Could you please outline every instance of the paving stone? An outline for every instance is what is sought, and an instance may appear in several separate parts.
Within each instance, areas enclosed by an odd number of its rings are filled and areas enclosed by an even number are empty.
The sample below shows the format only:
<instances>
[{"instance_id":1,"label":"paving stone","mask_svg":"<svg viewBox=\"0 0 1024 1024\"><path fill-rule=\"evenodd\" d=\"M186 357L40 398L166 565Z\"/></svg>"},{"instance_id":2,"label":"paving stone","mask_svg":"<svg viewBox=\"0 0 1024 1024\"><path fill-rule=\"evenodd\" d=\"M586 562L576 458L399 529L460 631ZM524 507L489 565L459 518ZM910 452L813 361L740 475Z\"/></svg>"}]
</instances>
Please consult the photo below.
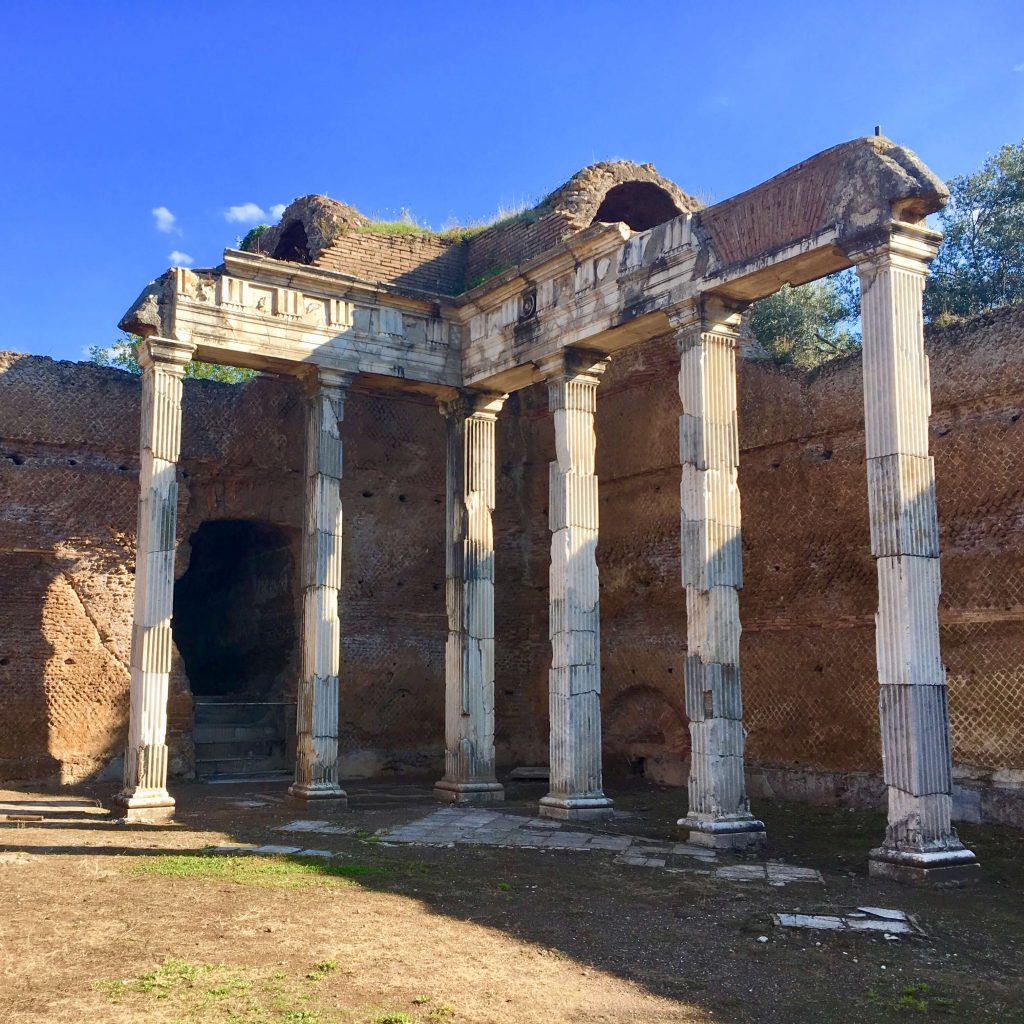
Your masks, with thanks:
<instances>
[{"instance_id":1,"label":"paving stone","mask_svg":"<svg viewBox=\"0 0 1024 1024\"><path fill-rule=\"evenodd\" d=\"M818 870L788 865L769 863L767 867L767 877L770 883L809 882L823 882L823 878Z\"/></svg>"},{"instance_id":2,"label":"paving stone","mask_svg":"<svg viewBox=\"0 0 1024 1024\"><path fill-rule=\"evenodd\" d=\"M764 864L754 865L730 865L720 868L716 872L716 877L732 881L765 881L767 877Z\"/></svg>"},{"instance_id":3,"label":"paving stone","mask_svg":"<svg viewBox=\"0 0 1024 1024\"><path fill-rule=\"evenodd\" d=\"M589 844L590 849L617 851L622 851L631 847L632 840L627 837L599 836L593 836Z\"/></svg>"},{"instance_id":4,"label":"paving stone","mask_svg":"<svg viewBox=\"0 0 1024 1024\"><path fill-rule=\"evenodd\" d=\"M274 855L289 855L301 852L301 847L268 844L263 846L257 847L250 851L252 854L269 856Z\"/></svg>"}]
</instances>

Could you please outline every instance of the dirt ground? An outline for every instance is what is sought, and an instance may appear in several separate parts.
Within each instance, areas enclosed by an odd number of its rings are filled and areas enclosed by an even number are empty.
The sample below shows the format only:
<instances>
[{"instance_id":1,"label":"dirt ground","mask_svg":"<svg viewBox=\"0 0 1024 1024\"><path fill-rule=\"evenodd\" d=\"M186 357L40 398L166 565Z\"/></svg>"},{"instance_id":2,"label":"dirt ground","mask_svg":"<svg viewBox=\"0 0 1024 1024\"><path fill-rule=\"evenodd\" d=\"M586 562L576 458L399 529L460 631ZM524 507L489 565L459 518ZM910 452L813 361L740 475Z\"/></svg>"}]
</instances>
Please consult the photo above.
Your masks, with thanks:
<instances>
[{"instance_id":1,"label":"dirt ground","mask_svg":"<svg viewBox=\"0 0 1024 1024\"><path fill-rule=\"evenodd\" d=\"M381 1024L572 1022L871 1022L910 1019L1024 1023L1024 836L1014 830L975 826L960 830L983 862L983 880L971 889L930 891L870 880L865 857L885 829L881 815L760 802L755 808L770 829L767 857L822 870L825 885L726 881L702 866L676 871L614 863L614 853L471 847L433 848L386 845L377 831L416 820L436 809L427 778L350 782L348 810L322 812L290 803L283 784L177 785L178 821L172 827L127 827L73 813L38 822L0 823L0 1022L222 1022L226 1024ZM915 916L925 935L894 940L879 935L794 931L772 925L773 912L834 912L865 905L901 909ZM634 780L611 781L608 787L623 815L595 830L680 839L674 826L686 794ZM321 865L194 856L205 848L225 841L256 844L294 842L343 854ZM313 817L357 827L355 834L293 838L274 829L294 819ZM532 815L544 787L524 783L509 789L505 811ZM45 791L0 792L0 803L36 799ZM102 802L112 794L109 786L74 790Z\"/></svg>"}]
</instances>

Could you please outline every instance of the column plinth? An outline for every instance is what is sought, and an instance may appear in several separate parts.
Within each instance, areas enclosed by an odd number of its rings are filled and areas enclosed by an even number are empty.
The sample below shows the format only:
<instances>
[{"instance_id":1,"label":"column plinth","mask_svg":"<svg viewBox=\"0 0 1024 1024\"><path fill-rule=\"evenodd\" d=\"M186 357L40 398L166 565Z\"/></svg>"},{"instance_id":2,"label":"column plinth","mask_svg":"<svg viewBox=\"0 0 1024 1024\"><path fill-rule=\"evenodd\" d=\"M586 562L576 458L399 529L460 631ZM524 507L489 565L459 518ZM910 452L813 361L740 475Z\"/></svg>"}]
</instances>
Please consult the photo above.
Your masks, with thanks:
<instances>
[{"instance_id":1,"label":"column plinth","mask_svg":"<svg viewBox=\"0 0 1024 1024\"><path fill-rule=\"evenodd\" d=\"M599 584L596 551L598 540L598 482L595 470L596 437L594 423L598 383L608 361L604 356L567 350L540 366L548 382L549 406L554 418L556 460L549 465L549 526L552 534L549 588L549 630L552 646L552 663L549 675L550 761L550 791L540 802L540 816L562 820L587 819L611 814L612 801L603 794L601 737Z\"/></svg>"},{"instance_id":2,"label":"column plinth","mask_svg":"<svg viewBox=\"0 0 1024 1024\"><path fill-rule=\"evenodd\" d=\"M940 592L939 549L934 464L929 454L930 380L923 334L922 297L930 262L942 236L922 226L893 224L883 243L850 254L861 281L866 454L872 554L876 558L879 592L876 633L883 771L888 791L888 824L884 844L870 853L869 873L902 881L945 884L967 881L979 870L973 853L962 845L952 824L952 769L945 672L940 653L938 607Z\"/></svg>"},{"instance_id":3,"label":"column plinth","mask_svg":"<svg viewBox=\"0 0 1024 1024\"><path fill-rule=\"evenodd\" d=\"M741 521L738 481L738 436L735 353L737 315L723 311L716 317L694 307L673 314L680 360L679 390L683 411L680 421L682 583L686 593L687 651L684 668L685 705L691 737L691 765L688 783L689 812L677 825L689 830L689 842L718 849L743 848L760 845L765 839L764 825L750 813L744 779L744 750L746 734L743 723L739 660L740 635L739 594L742 584Z\"/></svg>"},{"instance_id":4,"label":"column plinth","mask_svg":"<svg viewBox=\"0 0 1024 1024\"><path fill-rule=\"evenodd\" d=\"M164 823L172 821L175 803L167 789L168 749L166 743L168 687L172 647L171 623L173 600L177 499L176 467L180 453L182 380L195 346L157 337L144 340L138 348L138 360L142 370L140 437L140 489L137 524L137 546L130 667L130 700L128 740L125 756L123 787L113 801L125 810L124 821L131 823Z\"/></svg>"},{"instance_id":5,"label":"column plinth","mask_svg":"<svg viewBox=\"0 0 1024 1024\"><path fill-rule=\"evenodd\" d=\"M504 801L504 790L495 777L494 720L494 549L492 515L495 504L495 422L507 395L466 392L440 405L447 431L446 598L448 625L445 680L445 776L434 785L434 795L443 802L463 804L488 804Z\"/></svg>"},{"instance_id":6,"label":"column plinth","mask_svg":"<svg viewBox=\"0 0 1024 1024\"><path fill-rule=\"evenodd\" d=\"M341 483L343 468L343 444L341 434L345 397L353 375L321 368L307 383L306 416L304 528L302 555L302 665L298 693L295 779L288 795L303 801L333 801L341 806L348 798L340 785L338 768L340 645L339 597L342 577L342 518Z\"/></svg>"}]
</instances>

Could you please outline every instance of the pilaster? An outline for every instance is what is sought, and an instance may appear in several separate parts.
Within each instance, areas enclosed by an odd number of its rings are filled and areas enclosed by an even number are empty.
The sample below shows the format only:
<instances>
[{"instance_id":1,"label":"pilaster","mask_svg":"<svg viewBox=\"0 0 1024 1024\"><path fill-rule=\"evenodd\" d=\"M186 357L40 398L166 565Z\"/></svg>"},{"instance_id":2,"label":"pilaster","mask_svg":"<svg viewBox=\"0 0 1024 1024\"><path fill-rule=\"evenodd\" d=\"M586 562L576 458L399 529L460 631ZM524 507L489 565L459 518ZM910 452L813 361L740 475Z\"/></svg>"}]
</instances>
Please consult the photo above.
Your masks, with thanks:
<instances>
[{"instance_id":1,"label":"pilaster","mask_svg":"<svg viewBox=\"0 0 1024 1024\"><path fill-rule=\"evenodd\" d=\"M345 801L347 796L340 786L338 767L340 647L339 597L342 578L342 510L341 491L343 443L341 433L346 393L354 375L320 368L307 382L306 415L304 528L302 556L302 660L298 694L295 780L289 790L290 795L304 800L323 799Z\"/></svg>"},{"instance_id":2,"label":"pilaster","mask_svg":"<svg viewBox=\"0 0 1024 1024\"><path fill-rule=\"evenodd\" d=\"M552 536L549 594L549 630L552 646L552 663L549 675L550 756L550 791L540 802L540 815L560 819L595 817L610 813L613 802L603 794L601 745L599 584L596 551L598 540L598 482L595 470L596 435L594 425L598 384L608 362L604 356L565 349L539 367L548 383L549 405L554 421L556 460L549 465L549 524Z\"/></svg>"},{"instance_id":3,"label":"pilaster","mask_svg":"<svg viewBox=\"0 0 1024 1024\"><path fill-rule=\"evenodd\" d=\"M454 803L492 803L504 800L504 790L495 777L494 724L494 553L492 514L495 504L495 422L507 395L463 391L454 399L442 402L439 408L446 421L447 437L446 589L448 628L445 671L446 691L446 733L445 776L433 788L438 799Z\"/></svg>"},{"instance_id":4,"label":"pilaster","mask_svg":"<svg viewBox=\"0 0 1024 1024\"><path fill-rule=\"evenodd\" d=\"M861 282L866 453L872 554L876 558L879 592L876 632L883 767L888 793L888 825L884 844L871 852L870 873L909 881L957 883L978 870L973 853L963 846L951 824L952 782L945 671L940 654L938 612L940 589L939 550L934 464L929 452L930 385L928 359L924 349L922 298L930 263L942 236L918 225L892 224L883 240L851 254Z\"/></svg>"},{"instance_id":5,"label":"pilaster","mask_svg":"<svg viewBox=\"0 0 1024 1024\"><path fill-rule=\"evenodd\" d=\"M152 337L141 342L136 355L143 372L140 429L140 490L137 524L137 547L130 671L129 733L124 766L124 787L114 801L125 809L126 822L161 823L171 821L175 802L166 789L168 760L166 740L168 684L171 665L173 600L177 499L176 465L180 454L182 380L195 346L168 339Z\"/></svg>"},{"instance_id":6,"label":"pilaster","mask_svg":"<svg viewBox=\"0 0 1024 1024\"><path fill-rule=\"evenodd\" d=\"M690 830L690 842L720 848L748 847L764 841L764 825L751 815L745 787L743 718L739 660L740 635L739 592L742 586L741 517L738 481L738 444L736 358L738 315L726 310L715 311L695 304L674 311L670 319L675 329L680 360L679 391L683 409L680 421L682 583L686 591L687 651L684 674L685 702L691 737L691 765L688 786L689 812L678 824Z\"/></svg>"}]
</instances>

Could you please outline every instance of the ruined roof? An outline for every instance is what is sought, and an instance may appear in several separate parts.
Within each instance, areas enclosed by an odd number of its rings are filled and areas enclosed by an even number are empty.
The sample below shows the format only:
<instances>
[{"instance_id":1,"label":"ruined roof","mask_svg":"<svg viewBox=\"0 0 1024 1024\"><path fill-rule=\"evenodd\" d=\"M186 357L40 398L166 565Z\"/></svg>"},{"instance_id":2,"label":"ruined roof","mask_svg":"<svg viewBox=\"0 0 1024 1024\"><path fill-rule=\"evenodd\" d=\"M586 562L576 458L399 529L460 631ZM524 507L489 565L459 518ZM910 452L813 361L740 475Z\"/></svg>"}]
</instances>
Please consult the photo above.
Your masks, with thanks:
<instances>
[{"instance_id":1,"label":"ruined roof","mask_svg":"<svg viewBox=\"0 0 1024 1024\"><path fill-rule=\"evenodd\" d=\"M327 267L362 279L387 281L455 295L483 279L535 256L595 222L626 222L633 230L644 230L684 213L701 209L701 203L658 174L652 165L615 160L588 165L534 206L487 226L437 233L413 228L399 232L365 232L374 223L353 208L323 196L311 195L296 200L285 209L279 222L258 239L258 251L272 258ZM447 258L443 250L457 249ZM417 272L425 264L431 265L425 272Z\"/></svg>"},{"instance_id":2,"label":"ruined roof","mask_svg":"<svg viewBox=\"0 0 1024 1024\"><path fill-rule=\"evenodd\" d=\"M304 196L287 207L279 224L263 234L260 254L224 254L233 270L192 271L177 287L166 275L149 285L122 321L122 328L143 335L167 333L175 314L175 297L234 308L246 307L246 299L212 292L214 281L286 276L291 282L297 262L349 284L423 303L469 295L477 303L482 287L499 305L509 300L509 288L525 268L558 258L577 259L577 251L603 237L620 246L636 232L646 236L630 253L619 295L621 322L650 314L655 302L677 301L659 260L667 253L680 288L739 304L752 302L787 284L800 284L851 265L857 253L877 246L897 223L902 234L926 249L939 238L921 223L946 203L947 189L912 152L880 136L855 139L818 154L742 194L705 208L650 166L623 161L601 162L583 169L533 207L488 226L437 233L401 225L375 224L351 207L322 196ZM275 306L262 284L248 298ZM693 266L685 268L684 250Z\"/></svg>"},{"instance_id":3,"label":"ruined roof","mask_svg":"<svg viewBox=\"0 0 1024 1024\"><path fill-rule=\"evenodd\" d=\"M259 239L259 250L274 258L313 264L322 251L328 247L341 235L354 228L367 226L372 222L354 208L322 195L308 195L296 199L285 209L278 224L268 229Z\"/></svg>"},{"instance_id":4,"label":"ruined roof","mask_svg":"<svg viewBox=\"0 0 1024 1024\"><path fill-rule=\"evenodd\" d=\"M630 210L628 202L602 210L606 200L620 186L630 183L638 183L653 186L651 190L643 189L640 194L653 198L657 192L664 192L675 209L671 216L697 211L702 205L697 199L685 193L672 181L659 175L651 163L637 164L630 161L608 161L591 164L577 172L564 184L547 196L535 209L559 213L579 231L598 219L609 222L625 218L610 216L617 212ZM647 229L630 223L635 230ZM605 215L598 217L599 212Z\"/></svg>"},{"instance_id":5,"label":"ruined roof","mask_svg":"<svg viewBox=\"0 0 1024 1024\"><path fill-rule=\"evenodd\" d=\"M702 210L699 221L713 243L719 260L725 264L738 263L834 225L843 225L851 235L894 219L916 224L945 205L949 195L946 186L909 150L880 135L855 139L825 150L745 192Z\"/></svg>"}]
</instances>

